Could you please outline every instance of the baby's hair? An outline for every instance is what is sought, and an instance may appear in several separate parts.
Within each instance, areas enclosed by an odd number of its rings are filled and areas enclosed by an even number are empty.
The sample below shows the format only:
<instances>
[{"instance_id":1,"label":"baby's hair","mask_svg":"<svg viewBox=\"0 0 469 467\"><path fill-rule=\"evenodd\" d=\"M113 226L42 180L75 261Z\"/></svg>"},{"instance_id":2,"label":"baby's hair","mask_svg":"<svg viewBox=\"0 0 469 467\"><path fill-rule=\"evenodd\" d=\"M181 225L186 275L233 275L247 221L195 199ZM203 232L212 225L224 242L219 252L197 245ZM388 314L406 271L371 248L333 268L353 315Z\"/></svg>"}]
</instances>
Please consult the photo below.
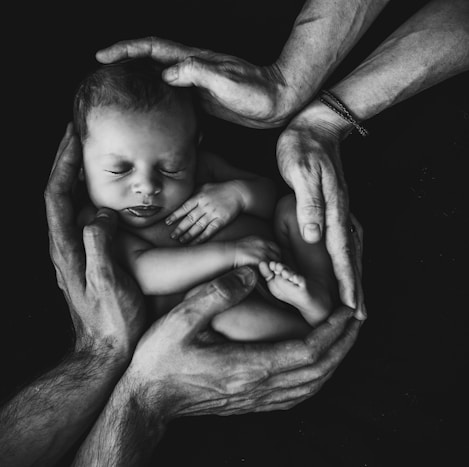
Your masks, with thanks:
<instances>
[{"instance_id":1,"label":"baby's hair","mask_svg":"<svg viewBox=\"0 0 469 467\"><path fill-rule=\"evenodd\" d=\"M75 128L83 143L87 139L88 131L86 119L90 111L96 107L115 106L123 110L138 111L150 111L156 108L169 105L172 100L183 94L187 94L188 90L170 86L163 81L161 77L162 66L153 60L148 58L126 60L108 65L100 65L84 77L75 94L73 112Z\"/></svg>"}]
</instances>

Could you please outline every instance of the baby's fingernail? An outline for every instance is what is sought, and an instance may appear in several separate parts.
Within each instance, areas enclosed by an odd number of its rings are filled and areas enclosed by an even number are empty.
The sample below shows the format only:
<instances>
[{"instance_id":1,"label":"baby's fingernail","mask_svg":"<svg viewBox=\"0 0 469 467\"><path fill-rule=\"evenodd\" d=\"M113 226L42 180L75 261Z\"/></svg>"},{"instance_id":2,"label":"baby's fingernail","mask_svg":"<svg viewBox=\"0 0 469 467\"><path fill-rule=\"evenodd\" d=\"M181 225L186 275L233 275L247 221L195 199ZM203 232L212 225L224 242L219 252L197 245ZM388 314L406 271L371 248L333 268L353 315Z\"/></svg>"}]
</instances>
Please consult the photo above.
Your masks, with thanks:
<instances>
[{"instance_id":1,"label":"baby's fingernail","mask_svg":"<svg viewBox=\"0 0 469 467\"><path fill-rule=\"evenodd\" d=\"M310 243L318 241L320 239L321 235L320 229L318 224L315 223L304 225L303 234L305 241L310 242Z\"/></svg>"},{"instance_id":2,"label":"baby's fingernail","mask_svg":"<svg viewBox=\"0 0 469 467\"><path fill-rule=\"evenodd\" d=\"M166 225L170 225L172 223L171 219L167 218L165 221Z\"/></svg>"},{"instance_id":3,"label":"baby's fingernail","mask_svg":"<svg viewBox=\"0 0 469 467\"><path fill-rule=\"evenodd\" d=\"M169 83L174 81L178 79L178 74L179 71L177 66L173 66L173 67L167 69L163 71L162 76L165 81Z\"/></svg>"},{"instance_id":4,"label":"baby's fingernail","mask_svg":"<svg viewBox=\"0 0 469 467\"><path fill-rule=\"evenodd\" d=\"M176 237L176 236L173 232L171 235L170 233L170 238L173 239L177 238Z\"/></svg>"}]
</instances>

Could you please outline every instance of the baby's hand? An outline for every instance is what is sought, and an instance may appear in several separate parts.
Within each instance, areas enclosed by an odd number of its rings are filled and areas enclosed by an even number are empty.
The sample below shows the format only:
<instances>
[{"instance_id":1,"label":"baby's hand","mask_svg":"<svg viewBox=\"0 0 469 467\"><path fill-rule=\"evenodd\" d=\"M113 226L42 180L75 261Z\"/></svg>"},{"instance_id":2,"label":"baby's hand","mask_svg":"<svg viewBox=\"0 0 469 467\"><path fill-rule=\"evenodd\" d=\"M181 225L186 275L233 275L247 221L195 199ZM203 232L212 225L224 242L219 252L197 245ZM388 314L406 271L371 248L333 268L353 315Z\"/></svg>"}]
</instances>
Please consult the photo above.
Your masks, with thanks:
<instances>
[{"instance_id":1,"label":"baby's hand","mask_svg":"<svg viewBox=\"0 0 469 467\"><path fill-rule=\"evenodd\" d=\"M274 242L265 240L256 236L248 236L234 242L235 250L233 267L236 268L245 265L257 265L263 261L269 262L270 261L279 261L281 255L279 247Z\"/></svg>"},{"instance_id":2,"label":"baby's hand","mask_svg":"<svg viewBox=\"0 0 469 467\"><path fill-rule=\"evenodd\" d=\"M171 238L178 239L183 243L199 244L205 241L230 222L242 211L243 205L242 196L235 184L230 182L212 183L203 184L199 192L190 198L169 216L165 219L166 225L172 225L176 220L182 219L175 230L171 233Z\"/></svg>"}]
</instances>

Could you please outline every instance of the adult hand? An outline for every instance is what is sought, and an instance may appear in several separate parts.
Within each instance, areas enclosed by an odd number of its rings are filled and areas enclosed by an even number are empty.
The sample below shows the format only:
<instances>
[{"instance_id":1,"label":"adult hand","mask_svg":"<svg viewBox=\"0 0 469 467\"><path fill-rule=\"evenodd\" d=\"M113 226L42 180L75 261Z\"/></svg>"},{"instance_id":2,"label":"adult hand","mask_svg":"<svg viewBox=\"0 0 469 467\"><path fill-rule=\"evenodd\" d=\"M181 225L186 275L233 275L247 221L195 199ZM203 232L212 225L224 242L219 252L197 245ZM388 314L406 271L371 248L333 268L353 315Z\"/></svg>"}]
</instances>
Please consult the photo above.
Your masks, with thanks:
<instances>
[{"instance_id":1,"label":"adult hand","mask_svg":"<svg viewBox=\"0 0 469 467\"><path fill-rule=\"evenodd\" d=\"M297 215L300 231L305 241L314 243L324 236L327 249L330 255L339 287L340 298L344 304L357 310L357 318L364 319L366 315L360 276L356 259L357 252L352 240L354 225L350 218L348 192L343 172L340 154L340 142L350 129L349 125L325 105L316 101L294 118L280 136L277 145L277 157L279 170L286 183L294 190L297 203Z\"/></svg>"},{"instance_id":2,"label":"adult hand","mask_svg":"<svg viewBox=\"0 0 469 467\"><path fill-rule=\"evenodd\" d=\"M297 98L285 81L280 67L275 63L269 66L258 66L236 57L207 50L191 47L156 37L149 37L140 39L121 41L97 52L96 59L103 63L110 63L124 59L142 57L148 57L170 66L162 72L163 79L169 84L182 87L195 86L199 93L203 107L208 113L228 121L252 128L271 128L283 125L295 110L294 105Z\"/></svg>"},{"instance_id":3,"label":"adult hand","mask_svg":"<svg viewBox=\"0 0 469 467\"><path fill-rule=\"evenodd\" d=\"M326 321L314 328L304 340L293 340L270 343L239 344L222 339L218 342L201 338L214 316L233 306L249 294L255 286L257 276L249 266L243 266L207 284L202 284L186 294L185 300L169 313L153 324L140 340L131 363L121 382L124 389L132 388L131 396L138 407L144 407L150 417L165 422L177 417L187 415L230 415L254 412L289 409L317 393L332 375L355 342L363 322L354 318L355 310L344 305L335 310ZM362 229L358 221L351 214L351 220L355 228L351 237L354 253L354 265L360 280L362 271Z\"/></svg>"},{"instance_id":4,"label":"adult hand","mask_svg":"<svg viewBox=\"0 0 469 467\"><path fill-rule=\"evenodd\" d=\"M144 310L143 296L134 281L111 260L111 241L116 228L117 219L115 213L108 209L99 210L95 219L81 230L77 225L73 199L74 185L77 179L81 163L81 147L70 123L59 147L45 192L45 200L49 230L50 254L56 271L58 283L64 294L68 304L76 333L76 348L106 342L107 346L121 353L123 357L128 358L143 330Z\"/></svg>"},{"instance_id":5,"label":"adult hand","mask_svg":"<svg viewBox=\"0 0 469 467\"><path fill-rule=\"evenodd\" d=\"M271 343L240 344L223 340L219 342L208 342L199 338L215 315L233 306L245 297L254 287L257 279L255 273L248 267L242 267L188 293L184 301L152 326L140 340L131 363L123 378L124 388L133 388L133 397L137 397L137 405L158 411L158 418L166 421L182 415L229 415L253 412L289 409L315 394L331 376L356 340L362 322L353 318L354 310L346 306L341 306L323 323L318 326L303 340L295 340ZM355 258L357 270L361 274L361 227L355 219L356 227L354 243L357 254Z\"/></svg>"}]
</instances>

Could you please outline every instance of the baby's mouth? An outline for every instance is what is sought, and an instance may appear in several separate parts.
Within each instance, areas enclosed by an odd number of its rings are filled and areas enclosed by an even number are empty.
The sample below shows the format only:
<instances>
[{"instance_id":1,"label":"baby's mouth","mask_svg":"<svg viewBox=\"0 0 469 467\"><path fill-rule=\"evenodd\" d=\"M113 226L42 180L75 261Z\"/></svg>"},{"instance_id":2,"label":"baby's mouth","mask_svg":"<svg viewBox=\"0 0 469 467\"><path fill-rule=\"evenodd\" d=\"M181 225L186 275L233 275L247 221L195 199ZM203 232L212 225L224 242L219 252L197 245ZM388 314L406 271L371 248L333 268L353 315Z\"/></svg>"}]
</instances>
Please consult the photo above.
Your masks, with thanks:
<instances>
[{"instance_id":1,"label":"baby's mouth","mask_svg":"<svg viewBox=\"0 0 469 467\"><path fill-rule=\"evenodd\" d=\"M129 208L126 209L127 212L134 216L139 217L150 217L160 212L162 208L163 207L152 205L139 205L141 206L136 206Z\"/></svg>"}]
</instances>

